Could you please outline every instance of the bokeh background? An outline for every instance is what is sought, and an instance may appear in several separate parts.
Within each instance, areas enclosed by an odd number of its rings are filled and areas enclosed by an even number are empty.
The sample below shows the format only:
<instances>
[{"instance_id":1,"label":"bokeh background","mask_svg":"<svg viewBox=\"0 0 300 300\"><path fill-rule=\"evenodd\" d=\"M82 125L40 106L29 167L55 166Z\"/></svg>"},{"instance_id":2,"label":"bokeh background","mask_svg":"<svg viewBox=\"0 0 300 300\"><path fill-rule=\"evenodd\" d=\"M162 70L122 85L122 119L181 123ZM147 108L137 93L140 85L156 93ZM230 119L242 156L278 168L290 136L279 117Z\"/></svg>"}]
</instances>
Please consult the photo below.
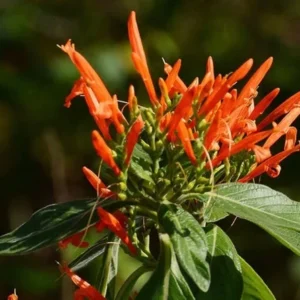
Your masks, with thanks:
<instances>
[{"instance_id":1,"label":"bokeh background","mask_svg":"<svg viewBox=\"0 0 300 300\"><path fill-rule=\"evenodd\" d=\"M186 82L191 82L193 78L204 74L206 60L209 55L213 56L217 73L229 73L250 57L254 58L256 67L271 55L275 58L275 64L259 89L260 96L277 87L282 88L276 105L300 89L300 1L296 0L216 0L204 1L188 0L87 0L83 1L59 0L0 0L0 195L0 234L4 233L25 222L34 211L48 204L94 196L94 192L86 182L81 173L82 165L92 166L96 159L90 140L90 133L95 127L82 99L75 99L70 111L63 107L63 102L78 74L68 58L55 44L63 44L71 37L76 44L77 49L87 57L101 76L112 93L116 93L120 99L126 100L128 83L134 83L141 102L146 102L142 83L132 66L129 54L126 23L130 11L135 9L153 77L163 76L162 56L172 64L179 56L183 61L181 76ZM300 299L300 260L257 227L244 221L231 219L221 224L234 241L239 252L249 262L268 284L278 299ZM68 286L62 283L55 260L61 260L59 252L54 247L31 255L15 257L0 257L0 299L5 299L6 295L16 287L21 300L48 299L71 299ZM262 182L286 193L293 199L300 200L299 185L299 153L283 162L282 173L278 179L270 180L265 176L261 178Z\"/></svg>"}]
</instances>

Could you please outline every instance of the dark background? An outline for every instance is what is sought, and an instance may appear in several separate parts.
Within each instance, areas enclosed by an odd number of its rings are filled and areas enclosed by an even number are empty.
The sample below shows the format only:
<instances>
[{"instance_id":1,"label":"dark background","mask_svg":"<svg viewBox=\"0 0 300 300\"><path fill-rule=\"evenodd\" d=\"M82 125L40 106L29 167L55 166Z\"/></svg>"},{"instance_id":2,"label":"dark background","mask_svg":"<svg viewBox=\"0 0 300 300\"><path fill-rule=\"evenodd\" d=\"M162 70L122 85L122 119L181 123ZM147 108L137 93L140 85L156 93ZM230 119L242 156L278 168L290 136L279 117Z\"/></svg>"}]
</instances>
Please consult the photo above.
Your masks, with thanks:
<instances>
[{"instance_id":1,"label":"dark background","mask_svg":"<svg viewBox=\"0 0 300 300\"><path fill-rule=\"evenodd\" d=\"M282 88L276 104L280 103L286 98L300 89L300 0L251 0L247 1L237 0L184 1L176 0L87 0L83 1L57 0L30 1L0 0L0 176L1 180L0 223L0 234L5 233L28 219L32 212L48 204L95 195L81 174L82 165L91 166L96 159L90 140L90 133L95 127L82 100L76 98L70 111L63 107L64 99L79 76L69 59L55 44L63 44L71 37L76 44L77 49L87 57L101 76L112 93L116 93L120 99L126 100L128 83L134 83L141 103L147 103L142 83L131 64L126 24L130 10L136 10L139 25L153 78L163 75L162 57L172 64L179 56L183 61L181 76L187 83L197 76L203 76L207 57L213 55L217 73L229 73L250 57L254 58L256 67L270 56L274 56L274 65L259 90L261 96L276 87ZM270 287L278 299L300 299L300 260L257 227L237 219L232 227L230 220L222 224L234 241L240 254L249 261ZM6 295L16 287L21 300L46 299L71 299L67 284L61 285L58 269L54 261L62 259L54 247L32 255L13 257L0 257L0 299L5 299ZM295 200L299 199L299 153L282 163L282 173L278 179L270 180L264 176L262 182L286 193Z\"/></svg>"}]
</instances>

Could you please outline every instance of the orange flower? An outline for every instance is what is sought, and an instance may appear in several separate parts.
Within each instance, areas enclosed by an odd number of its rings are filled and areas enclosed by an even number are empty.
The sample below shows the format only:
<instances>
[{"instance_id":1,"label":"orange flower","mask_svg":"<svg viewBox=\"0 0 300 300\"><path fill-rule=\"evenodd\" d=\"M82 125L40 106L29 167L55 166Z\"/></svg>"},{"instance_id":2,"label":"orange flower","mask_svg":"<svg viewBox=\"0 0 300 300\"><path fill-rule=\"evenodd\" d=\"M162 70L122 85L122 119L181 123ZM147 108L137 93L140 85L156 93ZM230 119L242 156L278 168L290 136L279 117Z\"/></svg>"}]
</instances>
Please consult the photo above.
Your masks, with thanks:
<instances>
[{"instance_id":1,"label":"orange flower","mask_svg":"<svg viewBox=\"0 0 300 300\"><path fill-rule=\"evenodd\" d=\"M299 144L288 150L285 150L271 157L260 164L252 171L248 174L239 180L239 182L248 182L254 178L266 172L266 173L272 177L276 177L278 176L280 172L280 168L279 163L287 157L293 153L296 152L300 151L300 146Z\"/></svg>"},{"instance_id":2,"label":"orange flower","mask_svg":"<svg viewBox=\"0 0 300 300\"><path fill-rule=\"evenodd\" d=\"M257 129L259 131L261 130L271 123L276 120L283 115L286 114L293 108L300 105L300 92L294 94L275 109L258 124Z\"/></svg>"},{"instance_id":3,"label":"orange flower","mask_svg":"<svg viewBox=\"0 0 300 300\"><path fill-rule=\"evenodd\" d=\"M107 197L111 197L109 196L113 195L113 192L106 187L106 186L96 174L92 171L86 167L84 166L82 169L83 172L87 179L93 187L97 192L97 195L104 198Z\"/></svg>"},{"instance_id":4,"label":"orange flower","mask_svg":"<svg viewBox=\"0 0 300 300\"><path fill-rule=\"evenodd\" d=\"M14 293L8 296L7 300L18 300L18 297L15 290Z\"/></svg>"},{"instance_id":5,"label":"orange flower","mask_svg":"<svg viewBox=\"0 0 300 300\"><path fill-rule=\"evenodd\" d=\"M141 76L146 88L150 98L151 103L156 106L158 102L155 90L150 73L148 67L146 58L142 43L137 24L135 12L131 12L128 22L128 29L129 39L131 46L132 50L132 54L131 56L135 67L137 71Z\"/></svg>"},{"instance_id":6,"label":"orange flower","mask_svg":"<svg viewBox=\"0 0 300 300\"><path fill-rule=\"evenodd\" d=\"M181 119L179 123L177 128L177 132L178 136L181 141L184 148L185 152L189 158L192 163L192 164L196 165L197 163L197 161L192 147L188 129L187 128L183 120Z\"/></svg>"},{"instance_id":7,"label":"orange flower","mask_svg":"<svg viewBox=\"0 0 300 300\"><path fill-rule=\"evenodd\" d=\"M124 126L120 123L125 120L118 107L116 96L112 98L101 79L82 55L75 51L75 47L69 39L65 46L61 46L61 49L69 55L72 61L76 66L81 74L81 78L75 82L74 86L70 94L66 97L65 104L66 107L70 107L73 98L79 95L84 95L90 112L105 138L109 140L111 139L108 128L108 125L105 120L112 120L118 133L124 133Z\"/></svg>"},{"instance_id":8,"label":"orange flower","mask_svg":"<svg viewBox=\"0 0 300 300\"><path fill-rule=\"evenodd\" d=\"M238 153L243 150L248 150L253 149L253 148L256 144L257 143L262 140L269 136L272 131L271 130L267 131L260 132L250 135L234 145L230 147L223 148L219 153L217 157L212 160L212 165L215 166L219 164L220 162L226 158ZM207 165L207 169L209 167L208 163Z\"/></svg>"},{"instance_id":9,"label":"orange flower","mask_svg":"<svg viewBox=\"0 0 300 300\"><path fill-rule=\"evenodd\" d=\"M199 112L199 115L204 115L206 114L213 109L218 102L222 99L233 85L238 81L245 77L251 68L253 64L253 60L249 59L231 75L224 82L220 87L220 88L215 90L206 100Z\"/></svg>"},{"instance_id":10,"label":"orange flower","mask_svg":"<svg viewBox=\"0 0 300 300\"><path fill-rule=\"evenodd\" d=\"M288 150L293 148L295 146L297 137L297 129L294 127L289 127L289 128L286 134L286 138L284 148L284 150Z\"/></svg>"},{"instance_id":11,"label":"orange flower","mask_svg":"<svg viewBox=\"0 0 300 300\"><path fill-rule=\"evenodd\" d=\"M187 86L185 84L180 78L177 74L173 85L174 87L174 91L182 94L187 90ZM172 71L173 69L170 65L165 62L164 63L164 68L165 72L169 75Z\"/></svg>"},{"instance_id":12,"label":"orange flower","mask_svg":"<svg viewBox=\"0 0 300 300\"><path fill-rule=\"evenodd\" d=\"M61 267L62 272L63 272L69 276L73 282L79 289L75 291L74 295L74 299L77 300L89 299L90 300L105 300L106 298L100 294L97 290L86 281L81 278L73 272L65 265Z\"/></svg>"},{"instance_id":13,"label":"orange flower","mask_svg":"<svg viewBox=\"0 0 300 300\"><path fill-rule=\"evenodd\" d=\"M69 95L66 97L64 106L68 108L71 106L71 101L76 97L84 94L83 89L84 84L85 86L85 82L83 78L81 77L76 81L75 81L74 85Z\"/></svg>"},{"instance_id":14,"label":"orange flower","mask_svg":"<svg viewBox=\"0 0 300 300\"><path fill-rule=\"evenodd\" d=\"M117 176L120 175L121 172L119 168L115 162L113 156L112 157L112 152L98 132L95 129L92 133L92 141L95 149L99 157L101 157L106 164L111 167L114 172Z\"/></svg>"},{"instance_id":15,"label":"orange flower","mask_svg":"<svg viewBox=\"0 0 300 300\"><path fill-rule=\"evenodd\" d=\"M271 56L270 58L263 63L252 76L247 83L243 88L239 94L238 98L237 99L236 106L243 104L245 100L247 100L252 97L258 86L272 65L273 59Z\"/></svg>"},{"instance_id":16,"label":"orange flower","mask_svg":"<svg viewBox=\"0 0 300 300\"><path fill-rule=\"evenodd\" d=\"M168 74L168 75L165 81L168 91L169 92L173 87L175 83L177 78L178 78L178 74L180 70L181 66L181 59L178 59L174 65L174 66Z\"/></svg>"},{"instance_id":17,"label":"orange flower","mask_svg":"<svg viewBox=\"0 0 300 300\"><path fill-rule=\"evenodd\" d=\"M188 114L190 110L193 101L195 97L196 89L197 88L192 87L185 92L176 107L169 123L168 134L169 136L173 136L172 135L176 129L181 119L186 117Z\"/></svg>"},{"instance_id":18,"label":"orange flower","mask_svg":"<svg viewBox=\"0 0 300 300\"><path fill-rule=\"evenodd\" d=\"M59 47L63 50L63 51L67 53L74 64L77 68L85 82L92 88L99 102L100 101L106 101L111 99L111 95L110 94L106 88L103 82L95 71L87 61L80 53L75 50L75 45L71 43L71 40L68 40L66 44Z\"/></svg>"},{"instance_id":19,"label":"orange flower","mask_svg":"<svg viewBox=\"0 0 300 300\"><path fill-rule=\"evenodd\" d=\"M96 224L96 230L101 231L106 227L113 232L128 246L128 248L132 254L136 254L136 249L130 240L129 236L128 236L126 231L122 225L124 225L123 220L120 221L118 218L120 217L119 215L117 219L117 217L98 206L97 211L100 220L101 221Z\"/></svg>"},{"instance_id":20,"label":"orange flower","mask_svg":"<svg viewBox=\"0 0 300 300\"><path fill-rule=\"evenodd\" d=\"M128 99L128 104L130 111L133 111L137 103L136 104L136 99L134 87L131 84L129 88Z\"/></svg>"},{"instance_id":21,"label":"orange flower","mask_svg":"<svg viewBox=\"0 0 300 300\"><path fill-rule=\"evenodd\" d=\"M181 65L181 59L177 60L173 67L164 61L164 69L167 74L165 79L159 78L159 85L161 94L158 99L150 73L136 20L135 12L131 12L128 22L128 33L132 51L131 56L135 67L143 80L151 102L155 107L154 111L159 128L175 148L181 145L192 164L197 165L197 161L204 160L208 173L208 158L214 167L220 164L223 160L238 154L243 151L250 151L258 164L268 161L273 157L270 149L279 138L285 136L284 154L295 148L297 130L291 126L300 113L300 91L292 96L276 108L257 125L257 118L262 115L279 93L279 88L275 89L265 96L256 105L255 100L258 94L258 87L274 62L272 57L263 62L251 76L240 92L233 88L237 82L245 77L253 66L253 60L249 59L233 72L224 76L215 74L214 63L212 57L208 58L206 65L206 72L202 80L196 77L188 87L179 77ZM125 119L118 106L118 101L116 96L111 97L100 78L84 58L77 52L69 40L66 45L61 47L67 53L80 72L81 77L75 84L65 103L69 107L72 98L79 95L84 95L91 114L95 120L101 132L102 136L96 131L92 133L94 148L105 163L111 167L116 175L120 175L121 171L114 159L111 150L104 140L111 140L109 125L113 123L118 133L122 134L126 131L126 138L124 150L124 165L128 166L134 149L144 124L140 116L129 129ZM137 117L138 113L137 101L133 86L130 85L128 99L131 120ZM85 174L98 193L105 191L105 187L99 187L101 180L89 170L84 169ZM199 142L192 143L193 139L198 139L210 153L201 157L197 159L193 147ZM268 165L268 174L272 176L279 174L279 165ZM273 129L265 130L270 125L273 124ZM249 171L254 169L254 165L249 167ZM278 125L274 122L280 118ZM120 142L123 146L124 140ZM160 138L158 134L155 138ZM265 143L261 144L264 139Z\"/></svg>"},{"instance_id":22,"label":"orange flower","mask_svg":"<svg viewBox=\"0 0 300 300\"><path fill-rule=\"evenodd\" d=\"M126 142L125 150L126 156L125 161L125 165L128 166L133 152L135 146L138 140L140 134L144 126L144 123L141 116L139 116L135 122L134 122L127 135Z\"/></svg>"},{"instance_id":23,"label":"orange flower","mask_svg":"<svg viewBox=\"0 0 300 300\"><path fill-rule=\"evenodd\" d=\"M86 233L85 231L81 231L71 236L66 238L59 242L59 247L62 249L68 248L66 247L70 244L71 244L76 247L81 248L85 248L89 246L89 243L85 241L83 241L84 236Z\"/></svg>"},{"instance_id":24,"label":"orange flower","mask_svg":"<svg viewBox=\"0 0 300 300\"><path fill-rule=\"evenodd\" d=\"M161 101L160 99L161 108L159 112L160 115L164 114L163 113L167 108L166 100L165 99L173 96L171 91L172 91L173 88L175 83L178 76L179 71L181 66L181 60L179 59L175 64L171 71L169 72L167 77L165 81L161 78L159 78L159 85L161 92Z\"/></svg>"},{"instance_id":25,"label":"orange flower","mask_svg":"<svg viewBox=\"0 0 300 300\"><path fill-rule=\"evenodd\" d=\"M274 129L275 132L270 135L270 136L264 144L263 147L265 148L269 148L283 135L287 133L290 127L290 126L296 119L300 114L300 107L295 107L288 113Z\"/></svg>"},{"instance_id":26,"label":"orange flower","mask_svg":"<svg viewBox=\"0 0 300 300\"><path fill-rule=\"evenodd\" d=\"M269 106L276 97L281 89L277 88L273 90L268 94L257 104L249 117L249 119L254 120L256 120L260 115L264 113L265 109Z\"/></svg>"}]
</instances>

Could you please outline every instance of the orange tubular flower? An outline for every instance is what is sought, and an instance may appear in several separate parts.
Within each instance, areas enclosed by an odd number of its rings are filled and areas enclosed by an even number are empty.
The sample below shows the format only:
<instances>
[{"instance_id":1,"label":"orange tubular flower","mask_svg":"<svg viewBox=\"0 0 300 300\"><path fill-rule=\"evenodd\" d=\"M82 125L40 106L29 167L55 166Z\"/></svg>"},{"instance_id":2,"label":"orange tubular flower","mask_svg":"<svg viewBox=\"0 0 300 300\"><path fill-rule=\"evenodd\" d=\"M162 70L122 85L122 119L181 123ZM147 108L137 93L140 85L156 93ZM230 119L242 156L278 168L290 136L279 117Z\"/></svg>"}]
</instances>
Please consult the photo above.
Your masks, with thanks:
<instances>
[{"instance_id":1,"label":"orange tubular flower","mask_svg":"<svg viewBox=\"0 0 300 300\"><path fill-rule=\"evenodd\" d=\"M135 91L133 85L130 85L129 89L128 98L128 102L129 110L132 111L133 111L136 105L137 104L135 100L136 100Z\"/></svg>"},{"instance_id":2,"label":"orange tubular flower","mask_svg":"<svg viewBox=\"0 0 300 300\"><path fill-rule=\"evenodd\" d=\"M284 148L284 150L289 150L293 148L295 146L297 137L297 129L294 127L290 127L287 132L286 134L286 138Z\"/></svg>"},{"instance_id":3,"label":"orange tubular flower","mask_svg":"<svg viewBox=\"0 0 300 300\"><path fill-rule=\"evenodd\" d=\"M73 272L65 265L61 267L62 272L63 272L69 276L73 282L79 289L75 291L74 296L74 300L81 300L85 299L94 300L105 300L106 298L101 295L97 290L86 281L81 278Z\"/></svg>"},{"instance_id":4,"label":"orange tubular flower","mask_svg":"<svg viewBox=\"0 0 300 300\"><path fill-rule=\"evenodd\" d=\"M178 136L182 143L185 151L191 162L195 165L197 164L197 161L192 147L189 135L189 132L183 120L181 119L179 123L177 128L177 132Z\"/></svg>"},{"instance_id":5,"label":"orange tubular flower","mask_svg":"<svg viewBox=\"0 0 300 300\"><path fill-rule=\"evenodd\" d=\"M134 122L127 135L126 141L125 152L126 152L125 165L128 166L133 152L135 146L137 142L142 130L144 126L144 123L141 116L139 116L135 122Z\"/></svg>"},{"instance_id":6,"label":"orange tubular flower","mask_svg":"<svg viewBox=\"0 0 300 300\"><path fill-rule=\"evenodd\" d=\"M263 146L265 148L269 148L283 135L287 133L290 127L289 127L297 118L300 114L300 107L295 107L288 113L274 129L276 130L274 131L276 132L272 133Z\"/></svg>"},{"instance_id":7,"label":"orange tubular flower","mask_svg":"<svg viewBox=\"0 0 300 300\"><path fill-rule=\"evenodd\" d=\"M199 115L204 115L214 108L216 104L220 101L234 84L238 81L245 77L251 68L253 64L253 61L254 60L250 59L247 61L231 75L230 76L215 93L213 92L207 99L201 108L199 112Z\"/></svg>"},{"instance_id":8,"label":"orange tubular flower","mask_svg":"<svg viewBox=\"0 0 300 300\"><path fill-rule=\"evenodd\" d=\"M178 75L177 75L173 85L176 92L183 94L187 89L187 87L183 81L182 81ZM170 74L171 73L173 68L168 64L165 61L164 63L164 71L168 74Z\"/></svg>"},{"instance_id":9,"label":"orange tubular flower","mask_svg":"<svg viewBox=\"0 0 300 300\"><path fill-rule=\"evenodd\" d=\"M249 99L257 88L260 83L272 65L273 59L271 56L270 58L263 63L252 76L247 83L243 88L238 96L236 106L238 106L244 103L245 99Z\"/></svg>"},{"instance_id":10,"label":"orange tubular flower","mask_svg":"<svg viewBox=\"0 0 300 300\"><path fill-rule=\"evenodd\" d=\"M216 74L212 57L208 58L204 75L202 79L196 77L190 85L185 84L178 75L182 64L180 59L172 66L164 61L164 70L167 75L165 79L159 78L160 97L157 96L147 63L146 57L136 19L135 12L131 12L128 22L128 33L132 52L131 57L137 71L142 77L151 102L154 107L153 112L157 120L149 125L149 132L145 133L153 135L154 141L167 138L168 143L173 143L169 150L181 154L176 148L183 147L186 155L193 165L200 167L197 163L203 160L205 164L207 175L211 172L215 172L222 182L226 176L228 168L219 168L212 170L211 165L215 167L227 159L229 164L233 165L230 172L237 172L230 177L238 181L238 177L247 172L251 172L241 180L249 180L264 172L274 177L278 175L280 171L279 162L288 155L299 150L295 145L297 137L297 130L291 125L300 114L300 92L290 97L265 117L257 125L257 120L271 104L280 91L277 87L256 103L255 99L258 94L257 90L273 63L272 56L263 62L250 77L240 92L234 88L237 82L244 78L252 68L253 60L249 59L230 74L224 76ZM117 176L121 175L121 170L128 168L135 146L139 140L144 124L138 110L143 116L144 110L143 106L139 109L133 86L129 87L128 102L131 121L137 118L130 128L119 107L117 97L111 96L100 78L81 54L76 51L74 46L69 40L61 49L67 53L80 72L81 77L75 84L70 94L66 99L65 106L69 107L73 98L79 95L84 95L90 112L100 130L100 134L94 130L92 134L93 144L98 154ZM122 156L124 160L123 165L119 167L114 160L113 151L108 146L105 141L111 140L109 124L113 124L116 130L120 135L115 144L118 149L124 149ZM96 189L98 194L108 196L113 195L92 171L84 167L83 171L90 183ZM284 151L272 156L271 146L285 135ZM200 157L196 157L193 147L202 144L209 153ZM146 151L152 151L153 145L146 140L142 144ZM98 228L108 226L102 222ZM158 124L160 131L152 128ZM240 166L244 158L246 163ZM165 160L158 163L165 164Z\"/></svg>"},{"instance_id":11,"label":"orange tubular flower","mask_svg":"<svg viewBox=\"0 0 300 300\"><path fill-rule=\"evenodd\" d=\"M112 152L98 132L95 129L92 133L92 141L95 149L99 157L101 157L106 164L111 167L114 172L117 176L120 175L121 172L119 168L115 162L113 156L112 157Z\"/></svg>"},{"instance_id":12,"label":"orange tubular flower","mask_svg":"<svg viewBox=\"0 0 300 300\"><path fill-rule=\"evenodd\" d=\"M222 111L220 110L218 110L205 136L204 142L204 146L208 151L211 150L212 147L215 141L216 143L220 137L221 121L221 117Z\"/></svg>"},{"instance_id":13,"label":"orange tubular flower","mask_svg":"<svg viewBox=\"0 0 300 300\"><path fill-rule=\"evenodd\" d=\"M92 171L86 167L84 166L82 169L83 172L85 176L90 183L97 192L97 195L101 197L109 197L113 195L113 192L106 187L106 186L96 174Z\"/></svg>"},{"instance_id":14,"label":"orange tubular flower","mask_svg":"<svg viewBox=\"0 0 300 300\"><path fill-rule=\"evenodd\" d=\"M108 126L104 120L111 119L115 126L118 133L124 133L124 127L120 122L124 121L124 118L118 107L116 99L112 98L102 81L95 71L81 54L75 51L75 47L69 39L65 46L61 46L60 48L69 55L71 59L81 74L81 78L75 82L74 86L71 92L67 97L65 101L65 106L70 107L73 98L79 95L84 95L90 112L102 133L109 141L111 138L109 134Z\"/></svg>"},{"instance_id":15,"label":"orange tubular flower","mask_svg":"<svg viewBox=\"0 0 300 300\"><path fill-rule=\"evenodd\" d=\"M188 115L189 112L191 107L192 101L194 100L195 96L196 88L192 87L192 88L187 90L184 94L181 99L177 105L169 123L169 128L168 133L170 137L176 129L181 119Z\"/></svg>"},{"instance_id":16,"label":"orange tubular flower","mask_svg":"<svg viewBox=\"0 0 300 300\"><path fill-rule=\"evenodd\" d=\"M66 97L64 106L68 108L71 106L71 101L76 97L84 94L83 89L84 85L86 84L83 78L82 77L75 82L73 87L69 95Z\"/></svg>"},{"instance_id":17,"label":"orange tubular flower","mask_svg":"<svg viewBox=\"0 0 300 300\"><path fill-rule=\"evenodd\" d=\"M150 73L148 67L146 58L141 39L136 20L135 12L131 12L128 22L128 28L129 40L131 45L132 51L132 59L135 67L137 71L141 76L146 88L150 98L151 103L155 106L159 103L158 102L155 90Z\"/></svg>"},{"instance_id":18,"label":"orange tubular flower","mask_svg":"<svg viewBox=\"0 0 300 300\"><path fill-rule=\"evenodd\" d=\"M131 253L134 255L136 254L136 249L130 240L128 235L122 224L118 219L117 217L98 206L97 211L100 220L101 221L96 224L96 230L101 231L106 227L113 232L126 244Z\"/></svg>"},{"instance_id":19,"label":"orange tubular flower","mask_svg":"<svg viewBox=\"0 0 300 300\"><path fill-rule=\"evenodd\" d=\"M81 231L71 236L66 238L63 240L59 242L59 247L62 249L68 248L66 247L70 244L71 244L76 247L81 248L87 248L89 245L89 243L85 241L83 241L83 239L86 233L85 231Z\"/></svg>"},{"instance_id":20,"label":"orange tubular flower","mask_svg":"<svg viewBox=\"0 0 300 300\"><path fill-rule=\"evenodd\" d=\"M300 92L297 93L293 95L285 101L274 110L258 124L257 129L259 131L261 130L271 123L276 120L283 115L286 114L293 108L300 105Z\"/></svg>"},{"instance_id":21,"label":"orange tubular flower","mask_svg":"<svg viewBox=\"0 0 300 300\"><path fill-rule=\"evenodd\" d=\"M68 40L66 44L59 47L63 50L63 51L67 53L74 64L77 68L81 75L85 81L85 82L89 84L93 90L99 102L100 101L106 101L111 99L111 96L105 86L103 82L95 71L87 61L80 53L75 50L75 45L71 43L71 40Z\"/></svg>"},{"instance_id":22,"label":"orange tubular flower","mask_svg":"<svg viewBox=\"0 0 300 300\"><path fill-rule=\"evenodd\" d=\"M16 295L16 291L14 291L14 293L8 296L7 300L18 300L18 296Z\"/></svg>"},{"instance_id":23,"label":"orange tubular flower","mask_svg":"<svg viewBox=\"0 0 300 300\"><path fill-rule=\"evenodd\" d=\"M266 172L272 177L276 177L279 175L280 169L279 163L287 157L293 153L296 152L300 151L300 146L299 144L288 150L285 150L271 157L260 164L252 171L244 177L239 180L239 182L248 182L254 178Z\"/></svg>"},{"instance_id":24,"label":"orange tubular flower","mask_svg":"<svg viewBox=\"0 0 300 300\"><path fill-rule=\"evenodd\" d=\"M249 119L254 120L256 120L260 115L264 113L265 109L269 106L276 97L278 94L280 90L279 88L276 88L268 94L257 104L249 117Z\"/></svg>"},{"instance_id":25,"label":"orange tubular flower","mask_svg":"<svg viewBox=\"0 0 300 300\"><path fill-rule=\"evenodd\" d=\"M219 164L222 160L235 154L238 153L243 150L248 150L252 149L256 145L255 144L269 136L272 131L270 130L266 131L260 132L250 135L231 147L220 151L220 152L216 158L212 160L212 165L215 166ZM209 167L208 163L207 165L207 169Z\"/></svg>"}]
</instances>

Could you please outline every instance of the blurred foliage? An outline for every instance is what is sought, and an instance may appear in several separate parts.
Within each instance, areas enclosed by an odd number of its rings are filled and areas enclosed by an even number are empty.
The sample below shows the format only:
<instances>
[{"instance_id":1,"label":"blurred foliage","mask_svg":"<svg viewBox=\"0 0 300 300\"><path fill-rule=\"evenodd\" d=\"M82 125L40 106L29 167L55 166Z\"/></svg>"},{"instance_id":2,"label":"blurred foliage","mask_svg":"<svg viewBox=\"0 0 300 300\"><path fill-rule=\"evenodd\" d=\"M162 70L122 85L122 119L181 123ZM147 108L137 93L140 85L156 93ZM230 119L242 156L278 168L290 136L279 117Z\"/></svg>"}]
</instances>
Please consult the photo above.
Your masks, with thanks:
<instances>
[{"instance_id":1,"label":"blurred foliage","mask_svg":"<svg viewBox=\"0 0 300 300\"><path fill-rule=\"evenodd\" d=\"M0 0L0 171L2 200L0 204L1 217L0 232L4 233L22 223L35 210L50 203L94 195L93 191L85 181L81 173L82 164L97 168L98 163L90 142L90 131L95 127L82 100L75 99L71 112L63 107L63 102L78 74L68 58L55 45L64 43L71 37L75 43L78 50L85 55L99 73L112 93L116 93L119 98L126 101L128 83L134 83L140 103L147 104L147 98L141 81L133 69L130 58L126 23L130 11L135 9L153 77L163 76L162 57L172 64L178 57L183 59L181 75L187 82L204 74L206 58L210 55L214 57L216 72L225 73L231 72L249 57L254 57L256 67L269 56L274 56L275 64L259 89L260 96L278 86L282 89L275 106L299 89L300 65L300 2L296 0L243 0L187 0L89 0L81 1L59 0ZM278 299L300 299L300 259L294 256L259 229L243 221L237 220L234 224L226 223L222 224L232 237L240 253L258 272L274 292ZM0 277L0 298L4 299L5 295L16 287L21 299L72 299L67 297L54 261L61 260L57 249L47 249L41 253L24 257L0 257L1 270L6 270ZM282 173L279 179L271 180L263 177L262 181L278 189L283 189L295 200L299 199L298 184L300 177L297 167L300 161L298 154L284 162Z\"/></svg>"}]
</instances>

